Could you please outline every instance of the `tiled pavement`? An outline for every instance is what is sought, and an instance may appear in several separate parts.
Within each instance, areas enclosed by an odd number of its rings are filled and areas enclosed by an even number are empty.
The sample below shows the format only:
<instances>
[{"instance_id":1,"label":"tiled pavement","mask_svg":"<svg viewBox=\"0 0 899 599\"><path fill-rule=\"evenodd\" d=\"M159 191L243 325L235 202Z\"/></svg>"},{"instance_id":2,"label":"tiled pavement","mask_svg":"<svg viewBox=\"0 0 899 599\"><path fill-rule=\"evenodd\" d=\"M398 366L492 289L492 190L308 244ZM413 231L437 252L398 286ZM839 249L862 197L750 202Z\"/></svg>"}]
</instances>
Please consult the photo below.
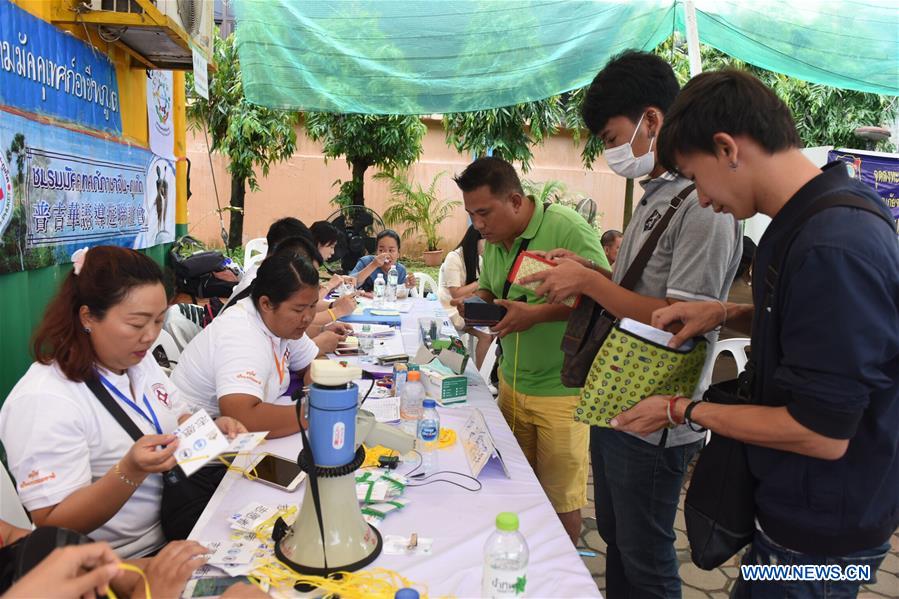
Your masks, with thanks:
<instances>
[{"instance_id":1,"label":"tiled pavement","mask_svg":"<svg viewBox=\"0 0 899 599\"><path fill-rule=\"evenodd\" d=\"M726 565L711 571L702 570L691 563L685 528L683 512L683 502L686 486L682 489L680 503L675 522L676 540L675 544L680 564L680 575L683 582L683 599L726 599L738 575L739 558L735 557ZM597 532L594 515L592 475L588 483L588 506L583 509L584 523L581 533L579 547L598 553L597 557L583 557L584 562L596 582L599 589L605 594L605 544ZM892 536L892 548L878 572L876 584L865 586L859 594L859 598L884 598L895 599L899 598L899 532Z\"/></svg>"},{"instance_id":2,"label":"tiled pavement","mask_svg":"<svg viewBox=\"0 0 899 599\"><path fill-rule=\"evenodd\" d=\"M739 573L739 557L734 558L724 566L711 571L702 570L692 564L684 525L683 502L688 482L688 477L682 490L678 512L675 522L676 538L675 544L680 564L680 575L683 582L683 599L726 599ZM605 592L605 545L596 529L593 496L592 471L588 481L588 504L582 511L584 519L579 547L596 552L598 556L582 558L601 591ZM899 531L891 538L892 548L877 574L877 584L865 586L859 594L860 598L880 598L899 599ZM736 368L732 360L722 356L716 364L713 381L725 380L736 375Z\"/></svg>"}]
</instances>

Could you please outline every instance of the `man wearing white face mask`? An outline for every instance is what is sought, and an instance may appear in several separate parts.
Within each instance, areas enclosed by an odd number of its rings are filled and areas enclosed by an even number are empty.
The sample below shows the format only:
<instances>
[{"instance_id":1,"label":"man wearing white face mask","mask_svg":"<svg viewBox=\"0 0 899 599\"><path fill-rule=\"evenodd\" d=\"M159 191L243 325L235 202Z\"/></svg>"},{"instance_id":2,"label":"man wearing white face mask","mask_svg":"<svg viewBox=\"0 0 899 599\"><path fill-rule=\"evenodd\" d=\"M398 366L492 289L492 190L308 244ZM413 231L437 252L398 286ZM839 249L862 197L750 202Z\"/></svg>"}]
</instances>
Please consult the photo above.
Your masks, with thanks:
<instances>
[{"instance_id":1,"label":"man wearing white face mask","mask_svg":"<svg viewBox=\"0 0 899 599\"><path fill-rule=\"evenodd\" d=\"M645 191L625 232L612 274L597 270L591 262L562 249L547 253L559 266L530 277L530 281L542 281L536 292L555 302L582 291L618 318L628 317L650 325L653 311L679 301L725 300L741 257L742 235L739 224L732 216L702 209L690 181L668 171L656 161L656 137L680 87L670 66L657 56L630 50L612 59L593 81L584 101L583 116L587 127L605 143L604 157L612 171L627 178L649 177L639 182ZM608 545L606 571L608 597L681 597L673 524L686 467L700 448L704 434L682 425L646 436L631 435L608 428L591 427L591 452L598 531ZM619 284L651 234L660 227L665 227L642 273L630 290ZM694 398L700 399L705 389L697 389ZM713 343L718 335L712 332L708 339Z\"/></svg>"}]
</instances>

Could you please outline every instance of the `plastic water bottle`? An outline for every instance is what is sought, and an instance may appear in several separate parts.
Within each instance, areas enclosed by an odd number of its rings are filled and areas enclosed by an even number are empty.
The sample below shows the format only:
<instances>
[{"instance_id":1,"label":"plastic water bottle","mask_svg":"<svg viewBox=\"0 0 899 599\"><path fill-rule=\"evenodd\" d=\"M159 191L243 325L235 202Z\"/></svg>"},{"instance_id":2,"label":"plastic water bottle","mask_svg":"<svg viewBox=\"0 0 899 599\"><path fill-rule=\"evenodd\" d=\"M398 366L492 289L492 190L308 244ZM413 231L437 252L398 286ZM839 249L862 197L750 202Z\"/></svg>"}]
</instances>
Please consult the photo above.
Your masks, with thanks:
<instances>
[{"instance_id":1,"label":"plastic water bottle","mask_svg":"<svg viewBox=\"0 0 899 599\"><path fill-rule=\"evenodd\" d=\"M520 532L518 514L510 512L502 512L496 516L496 530L486 541L482 583L482 598L504 598L523 597L525 592L527 567L529 552L526 540Z\"/></svg>"},{"instance_id":2,"label":"plastic water bottle","mask_svg":"<svg viewBox=\"0 0 899 599\"><path fill-rule=\"evenodd\" d=\"M440 432L440 422L439 415L436 409L436 402L432 399L425 399L423 403L423 411L421 419L418 422L417 437L419 446L419 450L422 456L421 471L426 476L433 474L437 469L437 461L436 448Z\"/></svg>"},{"instance_id":3,"label":"plastic water bottle","mask_svg":"<svg viewBox=\"0 0 899 599\"><path fill-rule=\"evenodd\" d=\"M398 271L394 263L392 264L388 272L387 279L386 297L388 302L395 302L397 298L398 275Z\"/></svg>"},{"instance_id":4,"label":"plastic water bottle","mask_svg":"<svg viewBox=\"0 0 899 599\"><path fill-rule=\"evenodd\" d=\"M425 395L425 390L420 380L421 372L410 370L406 376L406 380L402 387L400 407L401 429L411 435L416 435L417 432L418 422L422 415L422 407Z\"/></svg>"},{"instance_id":5,"label":"plastic water bottle","mask_svg":"<svg viewBox=\"0 0 899 599\"><path fill-rule=\"evenodd\" d=\"M362 362L372 362L372 355L374 341L371 332L371 326L368 324L363 324L361 333L359 336L359 347L363 355L360 357Z\"/></svg>"},{"instance_id":6,"label":"plastic water bottle","mask_svg":"<svg viewBox=\"0 0 899 599\"><path fill-rule=\"evenodd\" d=\"M386 285L382 273L378 273L373 287L374 297L374 303L375 307L383 307L385 295L385 289Z\"/></svg>"}]
</instances>

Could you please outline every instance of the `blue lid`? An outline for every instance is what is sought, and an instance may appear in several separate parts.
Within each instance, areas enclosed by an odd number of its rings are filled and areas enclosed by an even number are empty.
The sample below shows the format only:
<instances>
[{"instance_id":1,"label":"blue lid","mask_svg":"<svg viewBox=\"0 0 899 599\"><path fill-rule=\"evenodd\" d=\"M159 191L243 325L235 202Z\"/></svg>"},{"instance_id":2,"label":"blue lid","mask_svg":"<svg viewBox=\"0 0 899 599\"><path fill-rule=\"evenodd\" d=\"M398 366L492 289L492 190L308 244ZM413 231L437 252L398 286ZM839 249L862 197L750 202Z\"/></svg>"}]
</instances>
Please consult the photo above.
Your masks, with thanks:
<instances>
[{"instance_id":1,"label":"blue lid","mask_svg":"<svg viewBox=\"0 0 899 599\"><path fill-rule=\"evenodd\" d=\"M424 399L423 402L423 407L426 408L435 408L436 404L435 400L431 399Z\"/></svg>"},{"instance_id":2,"label":"blue lid","mask_svg":"<svg viewBox=\"0 0 899 599\"><path fill-rule=\"evenodd\" d=\"M409 588L403 588L398 590L395 594L394 599L419 599L419 593L415 589Z\"/></svg>"}]
</instances>

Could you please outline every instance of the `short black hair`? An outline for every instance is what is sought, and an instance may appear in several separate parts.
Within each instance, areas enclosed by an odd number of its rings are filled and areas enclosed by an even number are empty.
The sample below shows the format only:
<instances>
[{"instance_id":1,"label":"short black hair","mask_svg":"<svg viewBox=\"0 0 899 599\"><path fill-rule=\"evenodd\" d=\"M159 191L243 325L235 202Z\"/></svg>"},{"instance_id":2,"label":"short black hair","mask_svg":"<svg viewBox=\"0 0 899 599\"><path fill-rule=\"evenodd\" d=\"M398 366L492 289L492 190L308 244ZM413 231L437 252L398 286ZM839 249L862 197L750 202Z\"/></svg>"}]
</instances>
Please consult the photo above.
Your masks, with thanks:
<instances>
[{"instance_id":1,"label":"short black hair","mask_svg":"<svg viewBox=\"0 0 899 599\"><path fill-rule=\"evenodd\" d=\"M270 255L290 254L299 255L303 257L314 264L322 264L323 260L321 255L313 241L306 237L298 235L289 237L280 242L270 251Z\"/></svg>"},{"instance_id":2,"label":"short black hair","mask_svg":"<svg viewBox=\"0 0 899 599\"><path fill-rule=\"evenodd\" d=\"M611 118L623 115L635 123L646 109L651 106L658 108L663 114L667 113L679 92L679 86L674 72L670 65L657 55L637 50L626 50L612 58L596 76L590 85L585 96L582 107L582 116L587 127L593 135L599 135Z\"/></svg>"},{"instance_id":3,"label":"short black hair","mask_svg":"<svg viewBox=\"0 0 899 599\"><path fill-rule=\"evenodd\" d=\"M659 134L658 160L667 170L677 172L675 153L686 154L697 151L709 154L715 154L713 136L717 133L726 133L733 137L743 135L750 137L770 154L802 145L789 109L773 91L748 72L734 69L702 73L689 81L666 116Z\"/></svg>"},{"instance_id":4,"label":"short black hair","mask_svg":"<svg viewBox=\"0 0 899 599\"><path fill-rule=\"evenodd\" d=\"M609 246L613 244L618 238L624 235L618 230L611 229L606 231L605 231L601 237L601 246Z\"/></svg>"},{"instance_id":5,"label":"short black hair","mask_svg":"<svg viewBox=\"0 0 899 599\"><path fill-rule=\"evenodd\" d=\"M401 248L401 242L400 235L391 229L386 229L377 234L376 239L376 244L386 237L390 237L396 241L398 250Z\"/></svg>"},{"instance_id":6,"label":"short black hair","mask_svg":"<svg viewBox=\"0 0 899 599\"><path fill-rule=\"evenodd\" d=\"M310 230L315 242L319 246L327 246L336 244L339 236L339 231L334 225L327 221L316 221L311 225Z\"/></svg>"},{"instance_id":7,"label":"short black hair","mask_svg":"<svg viewBox=\"0 0 899 599\"><path fill-rule=\"evenodd\" d=\"M305 258L299 255L290 253L277 253L266 258L261 264L252 285L251 297L254 304L258 307L260 298L266 295L275 307L287 299L296 292L305 287L319 287L319 277L317 269Z\"/></svg>"},{"instance_id":8,"label":"short black hair","mask_svg":"<svg viewBox=\"0 0 899 599\"><path fill-rule=\"evenodd\" d=\"M269 255L280 242L288 237L301 236L308 237L311 241L314 237L308 227L301 221L293 217L286 217L278 220L270 225L266 238L269 249Z\"/></svg>"},{"instance_id":9,"label":"short black hair","mask_svg":"<svg viewBox=\"0 0 899 599\"><path fill-rule=\"evenodd\" d=\"M462 192L470 192L487 185L492 195L498 196L513 192L524 193L517 173L512 164L500 158L487 156L477 159L466 167L461 174L454 177L454 181Z\"/></svg>"}]
</instances>

